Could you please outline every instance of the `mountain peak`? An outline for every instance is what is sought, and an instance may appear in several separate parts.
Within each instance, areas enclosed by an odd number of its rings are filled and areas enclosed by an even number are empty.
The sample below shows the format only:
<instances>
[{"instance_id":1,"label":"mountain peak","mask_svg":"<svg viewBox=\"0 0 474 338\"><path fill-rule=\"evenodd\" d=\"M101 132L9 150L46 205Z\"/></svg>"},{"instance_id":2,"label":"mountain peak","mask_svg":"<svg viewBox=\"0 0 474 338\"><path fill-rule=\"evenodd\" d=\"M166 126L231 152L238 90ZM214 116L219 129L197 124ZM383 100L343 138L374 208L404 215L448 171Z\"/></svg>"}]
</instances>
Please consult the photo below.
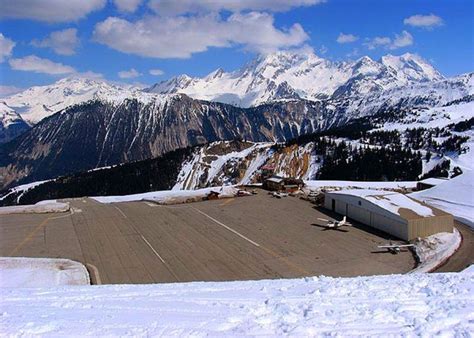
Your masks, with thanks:
<instances>
[{"instance_id":1,"label":"mountain peak","mask_svg":"<svg viewBox=\"0 0 474 338\"><path fill-rule=\"evenodd\" d=\"M406 53L399 56L395 56L390 54L383 56L380 61L384 65L392 71L396 73L397 77L401 77L407 81L427 81L440 80L444 78L433 66L417 54Z\"/></svg>"}]
</instances>

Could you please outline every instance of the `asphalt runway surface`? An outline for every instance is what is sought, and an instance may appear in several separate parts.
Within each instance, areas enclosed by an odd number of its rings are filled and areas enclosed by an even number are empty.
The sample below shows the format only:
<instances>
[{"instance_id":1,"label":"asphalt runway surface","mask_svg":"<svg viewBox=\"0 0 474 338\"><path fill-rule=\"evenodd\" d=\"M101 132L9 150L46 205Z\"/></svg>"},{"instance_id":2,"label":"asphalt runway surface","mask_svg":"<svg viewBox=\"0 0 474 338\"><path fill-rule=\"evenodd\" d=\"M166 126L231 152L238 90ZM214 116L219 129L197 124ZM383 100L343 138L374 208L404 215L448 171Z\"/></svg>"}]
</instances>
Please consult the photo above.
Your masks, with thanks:
<instances>
[{"instance_id":1,"label":"asphalt runway surface","mask_svg":"<svg viewBox=\"0 0 474 338\"><path fill-rule=\"evenodd\" d=\"M445 263L438 268L435 272L458 272L463 270L474 264L474 231L466 225L463 224L455 220L455 226L461 234L462 238L462 242L460 247L455 254L450 257Z\"/></svg>"},{"instance_id":2,"label":"asphalt runway surface","mask_svg":"<svg viewBox=\"0 0 474 338\"><path fill-rule=\"evenodd\" d=\"M11 256L68 258L84 263L88 269L94 284L242 280L312 276L350 276L401 273L411 270L415 265L415 259L410 251L394 255L377 249L377 245L384 244L390 239L387 235L357 224L353 227L344 227L341 231L324 229L319 218L342 218L322 209L317 209L310 203L295 197L276 199L260 189L258 195L168 206L163 206L148 202L136 202L101 204L89 198L69 200L72 209L69 213L43 214L22 214L3 216L0 221L0 256Z\"/></svg>"}]
</instances>

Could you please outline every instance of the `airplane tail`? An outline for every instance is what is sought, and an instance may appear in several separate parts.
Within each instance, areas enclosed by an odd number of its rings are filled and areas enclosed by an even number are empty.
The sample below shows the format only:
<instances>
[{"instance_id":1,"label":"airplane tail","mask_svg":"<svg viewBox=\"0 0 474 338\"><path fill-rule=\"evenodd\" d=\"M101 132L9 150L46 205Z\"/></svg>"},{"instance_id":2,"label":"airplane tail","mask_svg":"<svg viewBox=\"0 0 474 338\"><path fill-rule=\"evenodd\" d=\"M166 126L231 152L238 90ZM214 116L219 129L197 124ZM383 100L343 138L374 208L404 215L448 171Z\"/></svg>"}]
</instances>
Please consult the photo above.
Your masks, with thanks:
<instances>
[{"instance_id":1,"label":"airplane tail","mask_svg":"<svg viewBox=\"0 0 474 338\"><path fill-rule=\"evenodd\" d=\"M346 223L347 219L346 220L346 216L344 216L342 222L342 223Z\"/></svg>"}]
</instances>

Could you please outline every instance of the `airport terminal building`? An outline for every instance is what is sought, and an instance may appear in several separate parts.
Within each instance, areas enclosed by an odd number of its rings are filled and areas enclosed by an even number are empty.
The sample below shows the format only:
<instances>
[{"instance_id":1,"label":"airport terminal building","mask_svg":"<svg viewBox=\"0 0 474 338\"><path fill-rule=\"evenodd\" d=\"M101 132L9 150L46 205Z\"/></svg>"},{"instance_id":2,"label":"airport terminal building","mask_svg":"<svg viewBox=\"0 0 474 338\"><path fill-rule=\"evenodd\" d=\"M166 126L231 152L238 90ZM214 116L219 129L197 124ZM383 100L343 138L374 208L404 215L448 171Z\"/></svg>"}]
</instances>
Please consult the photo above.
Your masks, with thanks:
<instances>
[{"instance_id":1,"label":"airport terminal building","mask_svg":"<svg viewBox=\"0 0 474 338\"><path fill-rule=\"evenodd\" d=\"M324 204L326 208L340 214L359 222L385 232L401 239L408 241L412 240L418 237L426 237L441 232L452 232L454 220L452 215L412 199L400 193L375 190L361 189L351 189L338 191L326 192Z\"/></svg>"}]
</instances>

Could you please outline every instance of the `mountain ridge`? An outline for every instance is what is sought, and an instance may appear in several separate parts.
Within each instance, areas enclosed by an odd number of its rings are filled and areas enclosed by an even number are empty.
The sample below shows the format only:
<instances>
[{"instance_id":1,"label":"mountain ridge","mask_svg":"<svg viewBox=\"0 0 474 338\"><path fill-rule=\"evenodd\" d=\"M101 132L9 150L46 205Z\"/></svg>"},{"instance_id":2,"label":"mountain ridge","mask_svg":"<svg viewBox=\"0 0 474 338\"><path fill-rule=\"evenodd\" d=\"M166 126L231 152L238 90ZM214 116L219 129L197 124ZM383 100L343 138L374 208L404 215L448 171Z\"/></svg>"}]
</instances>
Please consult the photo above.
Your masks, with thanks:
<instances>
[{"instance_id":1,"label":"mountain ridge","mask_svg":"<svg viewBox=\"0 0 474 338\"><path fill-rule=\"evenodd\" d=\"M305 53L278 52L271 54L257 57L239 70L226 72L220 68L201 78L193 78L183 74L168 80L163 81L144 90L148 92L163 93L184 93L193 98L222 102L244 107L254 106L277 99L286 99L285 95L281 95L276 89L284 82L288 92L296 93L299 98L310 100L330 99L337 92L342 96L341 89L349 83L358 80L366 79L365 84L356 92L346 96L362 95L375 91L381 91L418 83L441 80L445 79L436 69L419 56L407 53L400 56L386 55L377 62L366 56L352 62L335 62L322 58L311 52Z\"/></svg>"}]
</instances>

